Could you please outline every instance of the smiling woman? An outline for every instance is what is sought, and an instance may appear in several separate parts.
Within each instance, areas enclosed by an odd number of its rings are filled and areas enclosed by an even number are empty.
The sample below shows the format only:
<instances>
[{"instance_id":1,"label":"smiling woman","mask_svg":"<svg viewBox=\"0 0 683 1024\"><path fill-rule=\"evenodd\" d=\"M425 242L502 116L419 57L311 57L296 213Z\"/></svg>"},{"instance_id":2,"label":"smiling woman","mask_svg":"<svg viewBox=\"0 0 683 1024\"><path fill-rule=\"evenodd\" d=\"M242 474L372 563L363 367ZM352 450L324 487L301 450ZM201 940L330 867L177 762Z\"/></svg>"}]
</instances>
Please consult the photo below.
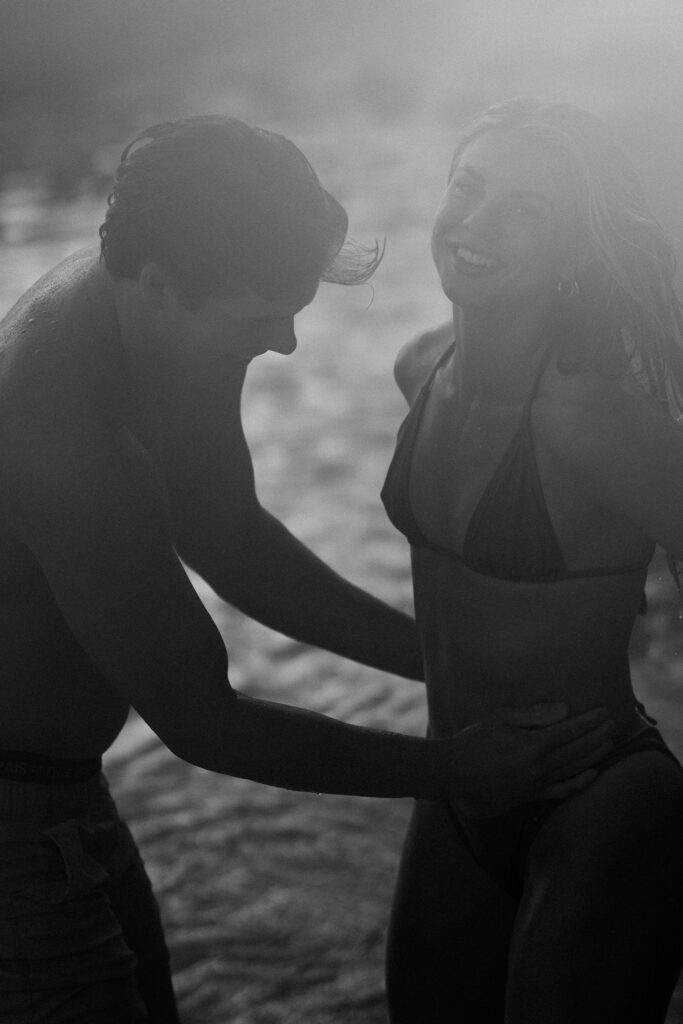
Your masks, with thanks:
<instances>
[{"instance_id":1,"label":"smiling woman","mask_svg":"<svg viewBox=\"0 0 683 1024\"><path fill-rule=\"evenodd\" d=\"M524 802L500 814L495 794L504 783L491 760L489 802L417 803L402 860L389 944L388 985L392 1024L498 1021L508 1024L655 1024L662 1021L683 961L683 772L633 694L628 663L629 639L655 542L683 556L683 430L675 420L683 381L679 306L672 287L673 254L620 150L601 121L576 108L514 100L491 109L458 146L433 232L433 255L444 291L453 304L453 322L408 343L399 355L395 375L410 405L382 493L387 513L411 543L416 615L424 652L431 736L466 732L493 710L556 700L576 712L607 707L613 728L583 790Z\"/></svg>"},{"instance_id":2,"label":"smiling woman","mask_svg":"<svg viewBox=\"0 0 683 1024\"><path fill-rule=\"evenodd\" d=\"M512 133L503 131L477 137L460 154L454 165L448 188L437 214L432 237L432 252L445 294L457 305L531 300L533 293L541 295L562 276L571 272L570 264L576 257L572 236L572 215L576 204L571 201L571 183L567 171L552 153Z\"/></svg>"}]
</instances>

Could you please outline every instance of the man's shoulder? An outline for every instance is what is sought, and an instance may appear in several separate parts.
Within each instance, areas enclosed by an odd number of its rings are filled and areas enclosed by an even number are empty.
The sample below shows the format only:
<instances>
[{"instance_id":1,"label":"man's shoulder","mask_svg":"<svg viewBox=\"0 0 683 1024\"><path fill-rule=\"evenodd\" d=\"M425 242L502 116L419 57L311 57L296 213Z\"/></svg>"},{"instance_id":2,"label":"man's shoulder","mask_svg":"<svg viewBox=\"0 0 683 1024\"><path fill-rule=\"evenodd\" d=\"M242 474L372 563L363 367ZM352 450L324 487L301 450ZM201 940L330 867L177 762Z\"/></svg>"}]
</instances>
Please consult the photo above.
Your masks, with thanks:
<instances>
[{"instance_id":1,"label":"man's shoulder","mask_svg":"<svg viewBox=\"0 0 683 1024\"><path fill-rule=\"evenodd\" d=\"M35 283L7 314L0 327L0 463L5 466L18 453L29 461L37 451L59 450L61 437L86 434L92 431L94 421L102 418L110 395L117 389L111 375L118 372L115 355L107 344L107 326L103 317L92 311L88 288L96 260L91 251L78 253L59 264Z\"/></svg>"},{"instance_id":2,"label":"man's shoulder","mask_svg":"<svg viewBox=\"0 0 683 1024\"><path fill-rule=\"evenodd\" d=\"M97 249L88 247L71 254L45 272L24 292L7 312L0 323L0 335L5 338L24 328L30 323L45 327L58 322L60 314L65 317L85 301L87 281L100 273ZM44 323L39 322L44 317Z\"/></svg>"},{"instance_id":3,"label":"man's shoulder","mask_svg":"<svg viewBox=\"0 0 683 1024\"><path fill-rule=\"evenodd\" d=\"M101 359L101 351L116 331L116 316L112 301L107 296L105 276L93 249L80 250L58 264L40 278L24 293L7 313L0 324L0 374L3 381L11 377L15 385L27 375L31 380L34 390L41 381L41 373L48 372L54 376L53 384L57 387L63 372L66 377L79 363L94 368Z\"/></svg>"},{"instance_id":4,"label":"man's shoulder","mask_svg":"<svg viewBox=\"0 0 683 1024\"><path fill-rule=\"evenodd\" d=\"M399 351L394 368L395 377L399 387L411 405L419 390L440 357L454 341L454 329L452 320L410 339Z\"/></svg>"}]
</instances>

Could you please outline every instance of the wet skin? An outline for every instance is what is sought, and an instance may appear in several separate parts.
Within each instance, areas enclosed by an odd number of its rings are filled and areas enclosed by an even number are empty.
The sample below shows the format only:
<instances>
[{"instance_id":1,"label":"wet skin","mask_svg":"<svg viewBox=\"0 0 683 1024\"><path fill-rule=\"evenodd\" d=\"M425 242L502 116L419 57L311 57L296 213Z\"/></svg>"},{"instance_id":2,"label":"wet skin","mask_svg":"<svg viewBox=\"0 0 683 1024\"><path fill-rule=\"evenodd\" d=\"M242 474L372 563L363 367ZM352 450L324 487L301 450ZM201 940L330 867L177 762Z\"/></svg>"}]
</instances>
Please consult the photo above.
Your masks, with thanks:
<instances>
[{"instance_id":1,"label":"wet skin","mask_svg":"<svg viewBox=\"0 0 683 1024\"><path fill-rule=\"evenodd\" d=\"M0 384L0 533L6 565L1 652L6 670L0 748L83 758L102 753L121 729L130 703L175 754L204 768L287 788L377 796L439 797L452 792L489 812L527 794L575 791L589 783L586 770L604 751L611 730L604 710L568 719L566 706L524 709L480 723L475 737L429 740L352 726L315 713L249 697L231 689L223 640L187 577L180 559L197 571L219 596L280 633L368 665L421 680L423 671L415 622L335 574L260 505L240 416L241 392L249 360L267 348L289 354L295 345L292 315L315 295L315 284L285 304L241 293L187 309L165 272L147 263L135 281L112 280L93 253L81 253L63 263L34 286L4 320ZM489 752L500 764L504 783L495 794L480 792L479 779L488 773ZM547 727L531 737L526 724Z\"/></svg>"},{"instance_id":2,"label":"wet skin","mask_svg":"<svg viewBox=\"0 0 683 1024\"><path fill-rule=\"evenodd\" d=\"M461 564L423 548L412 554L417 620L425 654L430 719L437 735L445 736L483 718L497 707L545 701L566 701L574 714L598 706L606 707L616 727L615 740L633 731L641 722L636 712L627 659L628 640L643 593L645 570L597 578L588 585L585 580L521 584L484 577Z\"/></svg>"},{"instance_id":3,"label":"wet skin","mask_svg":"<svg viewBox=\"0 0 683 1024\"><path fill-rule=\"evenodd\" d=\"M566 701L574 714L598 706L605 706L616 726L616 740L638 726L628 664L628 645L633 623L641 603L652 542L633 524L609 511L579 487L542 436L535 438L537 463L549 512L569 568L587 575L557 582L531 583L504 581L471 570L458 559L471 515L504 454L522 413L518 402L489 412L485 447L481 445L471 419L482 420L479 410L471 417L455 405L453 381L458 369L453 361L446 364L434 383L414 449L411 486L412 509L426 536L438 546L452 551L455 558L426 548L413 548L412 557L416 615L424 655L429 706L436 735L446 735L482 718L498 707L545 701ZM551 411L562 401L563 383L559 374L550 367L539 388L539 404ZM440 439L451 435L455 443L446 447ZM632 564L632 571L619 571Z\"/></svg>"},{"instance_id":4,"label":"wet skin","mask_svg":"<svg viewBox=\"0 0 683 1024\"><path fill-rule=\"evenodd\" d=\"M0 654L3 664L3 685L0 691L0 748L69 757L98 756L112 743L126 720L130 706L124 696L111 685L76 640L67 625L35 556L13 529L12 460L11 447L3 447L2 464L4 482L0 513ZM103 319L93 331L87 319L92 311L84 293L77 295L87 277L93 277L93 257L68 261L42 280L18 303L3 322L0 384L2 432L10 443L16 438L51 426L35 419L38 406L48 389L72 391L95 385L93 401L106 416L113 411L122 389L121 366L110 321ZM49 418L54 403L47 403L45 416ZM39 370L30 386L33 367ZM58 416L51 425L58 430Z\"/></svg>"},{"instance_id":5,"label":"wet skin","mask_svg":"<svg viewBox=\"0 0 683 1024\"><path fill-rule=\"evenodd\" d=\"M546 504L568 568L586 577L542 585L510 583L472 572L456 560L417 548L413 554L416 612L425 658L430 703L439 732L465 726L497 706L542 699L567 701L574 711L604 703L622 734L637 724L627 664L628 639L642 594L647 560L654 544L640 522L605 504L567 455L573 433L580 430L592 461L602 456L586 429L604 406L620 401L629 417L627 395L615 396L622 385L588 376L562 377L552 359L540 380L531 413L535 453ZM396 376L410 402L436 359L457 333L457 353L438 371L421 422L412 464L411 495L414 513L425 535L436 544L460 555L472 514L515 433L548 341L544 328L559 278L571 275L581 247L574 228L571 178L551 152L509 132L489 132L470 142L456 161L431 234L433 258L445 293L455 303L454 326L407 346L400 358ZM628 574L591 576L595 570L641 565ZM636 418L653 413L639 408ZM610 468L597 467L609 479Z\"/></svg>"},{"instance_id":6,"label":"wet skin","mask_svg":"<svg viewBox=\"0 0 683 1024\"><path fill-rule=\"evenodd\" d=\"M563 375L552 357L539 377L557 279L571 280L582 248L571 222L571 188L552 154L512 133L489 131L461 153L435 223L431 247L444 291L454 304L454 321L407 344L396 361L397 382L411 405L440 356L456 339L456 353L441 367L428 394L413 451L409 491L412 511L422 536L437 547L461 556L471 516L511 442L531 392L530 426L540 485L565 564L577 577L556 582L510 582L472 571L455 558L421 546L412 551L416 616L424 654L431 727L437 736L464 729L498 706L556 699L577 710L603 703L616 725L615 743L638 728L628 665L628 644L654 542L679 556L683 550L683 430L626 375L609 379L589 369ZM683 962L683 827L683 778L675 761L660 751L644 751L609 766L582 792L558 803L541 825L526 855L521 898L514 898L476 861L443 805L417 802L404 852L389 938L387 985L392 1024L492 1021L508 1024L602 1024L607 1021L660 1024ZM519 835L503 816L500 835L513 849Z\"/></svg>"},{"instance_id":7,"label":"wet skin","mask_svg":"<svg viewBox=\"0 0 683 1024\"><path fill-rule=\"evenodd\" d=\"M114 460L147 460L162 480L179 546L183 546L184 509L193 505L193 494L204 493L202 512L193 512L208 536L215 517L227 531L216 550L230 548L230 526L256 508L252 467L241 428L239 410L243 382L250 360L268 350L289 354L296 346L292 317L315 294L314 286L294 304L272 304L255 297L234 301L210 300L194 315L167 297L154 308L154 295L168 286L162 279L149 279L151 317L165 318L162 345L146 324L129 323L124 342L117 323L134 319L125 286L116 292L92 250L66 260L37 283L3 320L0 371L1 490L0 507L0 656L4 670L0 695L0 748L69 757L101 755L118 735L129 711L129 699L101 668L113 655L82 641L55 596L67 571L58 564L69 544L69 502L81 541L90 551L78 588L87 590L92 635L111 633L121 612L122 650L135 628L125 621L123 606L138 606L141 637L146 601L154 618L170 585L186 595L185 621L195 623L196 674L220 672L226 654L212 624L197 606L173 559L165 527L144 523L145 478L136 486L122 476L121 487L134 487L125 509L115 507L120 494L107 503L105 489L116 484L116 474L100 476L94 494L81 493L91 511L76 498L83 466L109 452ZM168 549L161 572L170 575L155 597L134 571L136 549L140 563L159 548L160 535ZM230 465L230 504L223 510L211 482L223 477L225 464ZM49 538L46 510L53 501L66 536ZM33 546L47 545L55 567L49 584ZM127 514L142 516L140 529L147 542L125 537ZM414 643L408 619L395 613L394 627L404 629L404 650ZM329 572L325 584L350 594L343 582ZM115 547L130 540L129 557L117 559ZM279 615L271 609L263 617Z\"/></svg>"}]
</instances>

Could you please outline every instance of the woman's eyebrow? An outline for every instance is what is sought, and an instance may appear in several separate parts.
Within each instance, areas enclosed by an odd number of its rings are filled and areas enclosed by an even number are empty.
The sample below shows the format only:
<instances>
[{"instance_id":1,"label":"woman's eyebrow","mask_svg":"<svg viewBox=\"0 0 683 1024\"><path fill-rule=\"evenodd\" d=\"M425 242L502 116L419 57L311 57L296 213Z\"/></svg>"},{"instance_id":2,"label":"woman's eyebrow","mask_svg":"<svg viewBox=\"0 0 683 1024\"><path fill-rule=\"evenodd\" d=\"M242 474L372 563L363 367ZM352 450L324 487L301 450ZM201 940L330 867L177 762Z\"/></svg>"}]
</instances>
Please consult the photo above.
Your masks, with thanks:
<instances>
[{"instance_id":1,"label":"woman's eyebrow","mask_svg":"<svg viewBox=\"0 0 683 1024\"><path fill-rule=\"evenodd\" d=\"M546 193L536 190L516 189L509 192L508 195L513 198L520 199L518 198L532 199L543 202L550 207L554 204L552 200ZM462 166L456 166L453 171L453 176L457 173L464 173L473 179L479 184L483 186L487 183L482 174L469 165Z\"/></svg>"},{"instance_id":2,"label":"woman's eyebrow","mask_svg":"<svg viewBox=\"0 0 683 1024\"><path fill-rule=\"evenodd\" d=\"M513 190L507 194L516 199L522 198L535 200L543 202L547 205L553 205L553 200L545 193L539 191L529 190Z\"/></svg>"}]
</instances>

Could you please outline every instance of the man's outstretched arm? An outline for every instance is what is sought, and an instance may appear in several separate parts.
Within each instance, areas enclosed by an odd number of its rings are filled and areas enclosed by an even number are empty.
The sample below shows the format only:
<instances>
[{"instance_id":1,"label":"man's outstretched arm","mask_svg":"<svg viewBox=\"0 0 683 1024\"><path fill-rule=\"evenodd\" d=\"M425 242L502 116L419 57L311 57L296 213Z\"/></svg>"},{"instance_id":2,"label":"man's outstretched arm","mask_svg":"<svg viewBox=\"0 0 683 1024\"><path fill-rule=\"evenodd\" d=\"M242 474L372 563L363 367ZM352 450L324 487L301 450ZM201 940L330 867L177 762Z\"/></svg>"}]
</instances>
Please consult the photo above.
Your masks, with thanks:
<instances>
[{"instance_id":1,"label":"man's outstretched arm","mask_svg":"<svg viewBox=\"0 0 683 1024\"><path fill-rule=\"evenodd\" d=\"M422 661L414 620L341 577L289 532L283 524L261 506L256 495L253 466L240 419L241 379L213 386L206 380L195 390L190 381L167 418L168 440L165 453L158 459L164 470L168 495L171 533L177 552L224 600L271 628L293 638L377 668L414 679L423 679Z\"/></svg>"},{"instance_id":2,"label":"man's outstretched arm","mask_svg":"<svg viewBox=\"0 0 683 1024\"><path fill-rule=\"evenodd\" d=\"M227 677L227 657L219 632L195 593L169 542L161 488L150 464L138 446L111 442L89 430L65 447L61 439L46 438L39 451L16 463L2 513L5 525L30 548L40 564L61 611L74 636L115 689L122 693L175 754L204 768L286 788L374 796L450 798L474 813L495 814L528 799L576 791L591 781L590 766L605 753L610 734L602 710L567 719L565 707L542 713L501 712L451 738L423 739L356 727L296 708L246 697L232 690Z\"/></svg>"},{"instance_id":3,"label":"man's outstretched arm","mask_svg":"<svg viewBox=\"0 0 683 1024\"><path fill-rule=\"evenodd\" d=\"M423 679L423 667L414 620L341 577L291 534L283 524L257 503L248 508L223 510L220 539L211 544L207 534L201 543L178 544L179 555L225 600L256 620L299 641L326 649L358 662L413 679Z\"/></svg>"}]
</instances>

